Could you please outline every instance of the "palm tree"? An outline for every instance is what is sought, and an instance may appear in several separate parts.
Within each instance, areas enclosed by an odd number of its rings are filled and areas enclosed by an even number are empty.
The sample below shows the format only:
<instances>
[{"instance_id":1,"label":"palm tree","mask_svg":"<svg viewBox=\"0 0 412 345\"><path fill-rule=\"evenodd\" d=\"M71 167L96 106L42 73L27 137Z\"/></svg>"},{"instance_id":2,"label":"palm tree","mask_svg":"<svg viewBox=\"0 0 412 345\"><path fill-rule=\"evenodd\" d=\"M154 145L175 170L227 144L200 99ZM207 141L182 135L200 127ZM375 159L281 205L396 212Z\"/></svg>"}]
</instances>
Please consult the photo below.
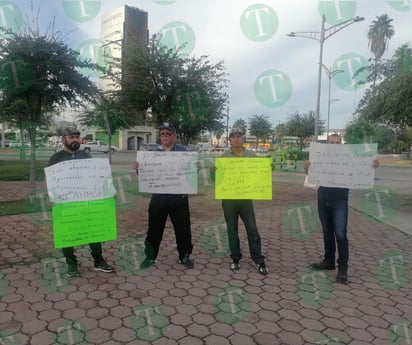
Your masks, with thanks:
<instances>
[{"instance_id":1,"label":"palm tree","mask_svg":"<svg viewBox=\"0 0 412 345\"><path fill-rule=\"evenodd\" d=\"M382 16L377 16L375 20L373 20L371 25L369 25L368 38L368 44L371 51L375 58L374 74L373 79L373 84L372 89L374 93L377 76L377 65L387 48L390 40L395 33L394 29L391 23L394 20L389 18L387 14L380 15Z\"/></svg>"}]
</instances>

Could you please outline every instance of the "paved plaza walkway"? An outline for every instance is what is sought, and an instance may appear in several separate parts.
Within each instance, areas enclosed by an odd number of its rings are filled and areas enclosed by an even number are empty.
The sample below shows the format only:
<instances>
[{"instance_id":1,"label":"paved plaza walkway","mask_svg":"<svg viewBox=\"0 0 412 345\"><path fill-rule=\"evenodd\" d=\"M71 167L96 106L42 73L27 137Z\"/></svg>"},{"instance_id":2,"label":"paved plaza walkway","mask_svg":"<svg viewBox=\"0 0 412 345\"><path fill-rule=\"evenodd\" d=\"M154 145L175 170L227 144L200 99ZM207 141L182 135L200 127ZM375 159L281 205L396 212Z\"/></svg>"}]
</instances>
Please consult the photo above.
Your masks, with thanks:
<instances>
[{"instance_id":1,"label":"paved plaza walkway","mask_svg":"<svg viewBox=\"0 0 412 345\"><path fill-rule=\"evenodd\" d=\"M78 247L76 252L80 261L80 277L68 278L60 250L53 249L50 211L0 217L0 344L26 344L37 345L60 344L139 345L144 344L167 345L218 345L335 344L364 345L411 344L412 330L411 236L365 214L362 209L350 208L348 230L350 245L349 283L345 285L335 283L336 271L314 272L309 269L309 264L320 260L323 252L323 243L317 214L314 191L297 184L273 182L273 200L255 202L257 220L270 273L266 276L260 275L250 260L244 228L240 227L243 256L240 271L232 272L229 268L228 246L220 202L213 199L212 185L202 185L198 195L190 197L195 269L187 270L178 263L173 230L168 222L157 263L146 271L138 268L143 256L143 240L147 225L148 196L134 194L135 176L125 174L122 179L121 191L117 194L118 239L104 244L104 253L107 261L115 266L116 273L97 273L92 270L92 260L87 246ZM14 200L25 198L30 202L28 183L0 182L0 200ZM294 173L302 182L304 174ZM44 186L40 183L38 189L44 192Z\"/></svg>"}]
</instances>

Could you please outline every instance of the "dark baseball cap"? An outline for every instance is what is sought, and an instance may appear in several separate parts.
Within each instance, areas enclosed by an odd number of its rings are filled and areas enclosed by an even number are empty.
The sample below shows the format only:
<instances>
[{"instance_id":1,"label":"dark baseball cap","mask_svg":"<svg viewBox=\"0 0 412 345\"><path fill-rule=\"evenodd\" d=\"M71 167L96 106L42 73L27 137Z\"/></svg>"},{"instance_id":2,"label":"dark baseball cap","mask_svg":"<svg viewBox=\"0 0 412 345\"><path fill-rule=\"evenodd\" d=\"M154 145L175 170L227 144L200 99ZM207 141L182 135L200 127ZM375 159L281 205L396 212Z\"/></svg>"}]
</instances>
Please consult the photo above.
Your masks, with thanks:
<instances>
[{"instance_id":1,"label":"dark baseball cap","mask_svg":"<svg viewBox=\"0 0 412 345\"><path fill-rule=\"evenodd\" d=\"M176 133L176 130L174 126L169 122L164 122L160 125L159 130L165 129L169 129L168 130L174 133Z\"/></svg>"},{"instance_id":2,"label":"dark baseball cap","mask_svg":"<svg viewBox=\"0 0 412 345\"><path fill-rule=\"evenodd\" d=\"M76 135L80 135L80 131L77 128L73 127L67 127L63 129L63 134L62 134L63 136Z\"/></svg>"},{"instance_id":3,"label":"dark baseball cap","mask_svg":"<svg viewBox=\"0 0 412 345\"><path fill-rule=\"evenodd\" d=\"M239 128L233 128L230 133L229 136L231 137L235 135L242 135L242 136L244 135L243 131Z\"/></svg>"}]
</instances>

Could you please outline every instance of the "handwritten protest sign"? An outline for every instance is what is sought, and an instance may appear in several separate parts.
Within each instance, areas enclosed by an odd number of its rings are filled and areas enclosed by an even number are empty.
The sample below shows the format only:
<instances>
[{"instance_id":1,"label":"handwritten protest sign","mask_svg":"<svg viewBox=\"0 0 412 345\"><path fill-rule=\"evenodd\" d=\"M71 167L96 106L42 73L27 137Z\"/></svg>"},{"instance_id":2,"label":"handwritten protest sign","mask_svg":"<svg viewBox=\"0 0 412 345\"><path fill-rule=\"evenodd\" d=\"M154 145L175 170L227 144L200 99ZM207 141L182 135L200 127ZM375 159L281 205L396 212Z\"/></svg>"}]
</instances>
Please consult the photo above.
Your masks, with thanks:
<instances>
[{"instance_id":1,"label":"handwritten protest sign","mask_svg":"<svg viewBox=\"0 0 412 345\"><path fill-rule=\"evenodd\" d=\"M248 158L216 158L215 162L216 170L215 199L247 199L268 200L272 199L272 181L271 158L260 158L250 157Z\"/></svg>"},{"instance_id":2,"label":"handwritten protest sign","mask_svg":"<svg viewBox=\"0 0 412 345\"><path fill-rule=\"evenodd\" d=\"M107 159L95 158L89 159L78 159L63 161L52 166L45 168L46 182L50 201L56 203L60 203L78 201L94 200L106 198L114 196L116 192L112 180L110 164Z\"/></svg>"},{"instance_id":3,"label":"handwritten protest sign","mask_svg":"<svg viewBox=\"0 0 412 345\"><path fill-rule=\"evenodd\" d=\"M308 182L319 186L358 189L368 189L373 187L375 171L373 167L373 161L376 157L377 153L377 144L344 144L346 145L331 144L311 143L309 150L309 159L311 163L308 175Z\"/></svg>"},{"instance_id":4,"label":"handwritten protest sign","mask_svg":"<svg viewBox=\"0 0 412 345\"><path fill-rule=\"evenodd\" d=\"M175 152L153 151L137 151L137 162L139 162L139 191L143 192L154 193L179 194L196 194L198 185L197 180L197 169L196 165L197 159L197 152Z\"/></svg>"},{"instance_id":5,"label":"handwritten protest sign","mask_svg":"<svg viewBox=\"0 0 412 345\"><path fill-rule=\"evenodd\" d=\"M115 203L114 198L106 198L108 199L66 203L57 204L53 206L54 247L59 248L70 247L90 243L100 242L117 239Z\"/></svg>"}]
</instances>

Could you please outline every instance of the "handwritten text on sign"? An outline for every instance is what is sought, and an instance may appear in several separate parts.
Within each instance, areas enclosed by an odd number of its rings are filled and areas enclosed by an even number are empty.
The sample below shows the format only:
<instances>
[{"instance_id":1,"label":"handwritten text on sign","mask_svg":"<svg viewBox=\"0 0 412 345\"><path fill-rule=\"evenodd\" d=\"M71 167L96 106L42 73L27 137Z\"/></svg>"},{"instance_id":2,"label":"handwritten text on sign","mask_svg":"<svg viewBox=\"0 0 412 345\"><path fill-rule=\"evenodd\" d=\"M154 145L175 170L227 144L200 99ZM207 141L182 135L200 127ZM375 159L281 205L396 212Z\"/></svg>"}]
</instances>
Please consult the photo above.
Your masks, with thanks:
<instances>
[{"instance_id":1,"label":"handwritten text on sign","mask_svg":"<svg viewBox=\"0 0 412 345\"><path fill-rule=\"evenodd\" d=\"M215 199L245 199L268 200L272 199L272 181L271 158L215 158L216 174Z\"/></svg>"},{"instance_id":2,"label":"handwritten text on sign","mask_svg":"<svg viewBox=\"0 0 412 345\"><path fill-rule=\"evenodd\" d=\"M143 192L154 193L179 194L197 194L197 169L196 165L197 159L197 152L175 152L153 151L137 151L137 161L139 164L139 191Z\"/></svg>"},{"instance_id":3,"label":"handwritten text on sign","mask_svg":"<svg viewBox=\"0 0 412 345\"><path fill-rule=\"evenodd\" d=\"M116 221L115 202L114 198L107 198L107 199L88 201L57 204L53 206L54 248L62 248L75 246L85 244L113 240L117 238Z\"/></svg>"},{"instance_id":4,"label":"handwritten text on sign","mask_svg":"<svg viewBox=\"0 0 412 345\"><path fill-rule=\"evenodd\" d=\"M377 153L377 144L329 144L311 143L309 150L309 159L311 163L308 174L308 182L319 186L358 189L368 189L373 187L375 171L373 167L373 161L376 157Z\"/></svg>"},{"instance_id":5,"label":"handwritten text on sign","mask_svg":"<svg viewBox=\"0 0 412 345\"><path fill-rule=\"evenodd\" d=\"M89 159L77 159L60 162L52 166L45 168L46 182L50 201L56 203L61 203L77 201L96 200L114 196L116 192L112 180L110 165L108 159L95 158Z\"/></svg>"}]
</instances>

